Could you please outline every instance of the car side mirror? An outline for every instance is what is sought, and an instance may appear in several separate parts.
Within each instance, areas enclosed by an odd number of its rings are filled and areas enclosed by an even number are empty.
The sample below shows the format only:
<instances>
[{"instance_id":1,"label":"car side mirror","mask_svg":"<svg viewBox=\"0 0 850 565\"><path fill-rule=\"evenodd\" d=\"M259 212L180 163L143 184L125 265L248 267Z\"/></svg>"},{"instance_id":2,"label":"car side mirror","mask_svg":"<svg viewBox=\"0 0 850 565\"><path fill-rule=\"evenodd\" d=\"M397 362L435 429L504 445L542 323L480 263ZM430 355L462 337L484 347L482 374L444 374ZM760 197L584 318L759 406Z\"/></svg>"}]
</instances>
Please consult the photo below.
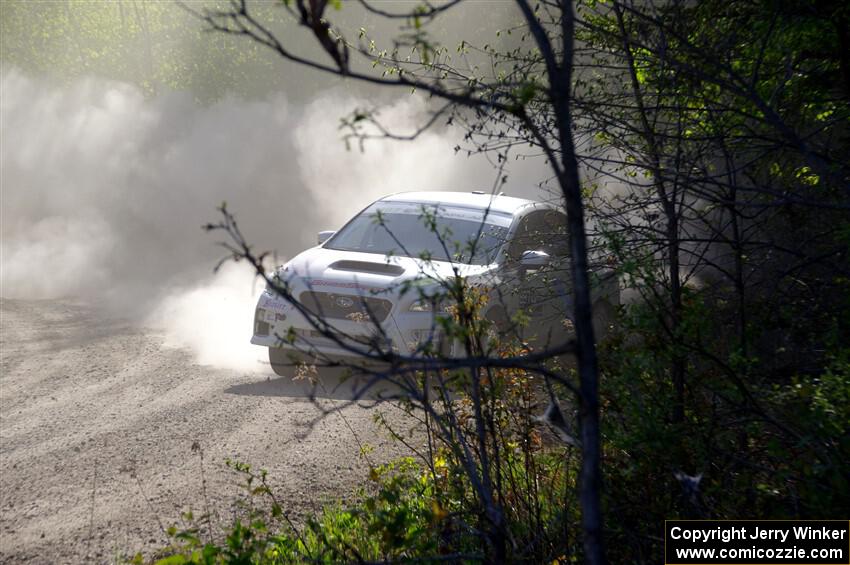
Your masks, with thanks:
<instances>
[{"instance_id":1,"label":"car side mirror","mask_svg":"<svg viewBox=\"0 0 850 565\"><path fill-rule=\"evenodd\" d=\"M520 263L521 267L526 268L531 268L542 267L548 265L550 261L550 255L542 251L526 250L521 254Z\"/></svg>"},{"instance_id":2,"label":"car side mirror","mask_svg":"<svg viewBox=\"0 0 850 565\"><path fill-rule=\"evenodd\" d=\"M317 238L318 244L322 244L335 234L335 230L326 230L324 231L320 231Z\"/></svg>"}]
</instances>

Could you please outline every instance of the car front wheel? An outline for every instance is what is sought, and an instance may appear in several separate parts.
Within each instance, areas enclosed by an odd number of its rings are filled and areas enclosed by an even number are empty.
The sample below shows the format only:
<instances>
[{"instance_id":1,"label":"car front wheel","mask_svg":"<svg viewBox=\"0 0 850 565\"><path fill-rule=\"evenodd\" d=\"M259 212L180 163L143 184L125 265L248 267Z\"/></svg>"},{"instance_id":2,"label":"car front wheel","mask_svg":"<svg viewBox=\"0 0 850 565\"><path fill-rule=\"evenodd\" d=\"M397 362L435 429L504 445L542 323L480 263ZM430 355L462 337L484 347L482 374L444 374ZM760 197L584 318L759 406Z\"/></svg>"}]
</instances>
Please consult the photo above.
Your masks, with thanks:
<instances>
[{"instance_id":1,"label":"car front wheel","mask_svg":"<svg viewBox=\"0 0 850 565\"><path fill-rule=\"evenodd\" d=\"M291 367L292 362L284 349L275 347L269 347L268 349L270 365L275 374L279 376L286 376L292 373L287 370Z\"/></svg>"}]
</instances>

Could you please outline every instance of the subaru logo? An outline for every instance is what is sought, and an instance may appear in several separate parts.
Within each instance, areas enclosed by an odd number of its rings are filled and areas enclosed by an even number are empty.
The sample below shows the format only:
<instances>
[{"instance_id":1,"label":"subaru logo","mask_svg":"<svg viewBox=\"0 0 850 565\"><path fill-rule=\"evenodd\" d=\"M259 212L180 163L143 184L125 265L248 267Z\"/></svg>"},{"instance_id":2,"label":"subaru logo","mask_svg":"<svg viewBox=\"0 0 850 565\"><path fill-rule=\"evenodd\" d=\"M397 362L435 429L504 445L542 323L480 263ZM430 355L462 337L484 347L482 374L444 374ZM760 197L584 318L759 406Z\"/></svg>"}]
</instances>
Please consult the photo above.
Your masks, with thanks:
<instances>
[{"instance_id":1,"label":"subaru logo","mask_svg":"<svg viewBox=\"0 0 850 565\"><path fill-rule=\"evenodd\" d=\"M336 298L335 302L338 307L348 309L346 308L351 308L354 304L354 300L348 297L341 296Z\"/></svg>"}]
</instances>

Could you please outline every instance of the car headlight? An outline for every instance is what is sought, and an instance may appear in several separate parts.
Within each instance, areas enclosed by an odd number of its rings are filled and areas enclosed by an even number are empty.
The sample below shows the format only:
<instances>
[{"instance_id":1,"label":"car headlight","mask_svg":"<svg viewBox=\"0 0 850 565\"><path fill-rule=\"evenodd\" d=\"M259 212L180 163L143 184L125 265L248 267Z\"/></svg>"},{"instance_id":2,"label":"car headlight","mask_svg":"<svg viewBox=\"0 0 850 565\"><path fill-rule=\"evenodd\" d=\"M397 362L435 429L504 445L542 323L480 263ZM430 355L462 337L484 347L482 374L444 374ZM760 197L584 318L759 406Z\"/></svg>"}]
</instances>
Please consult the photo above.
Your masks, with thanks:
<instances>
[{"instance_id":1,"label":"car headlight","mask_svg":"<svg viewBox=\"0 0 850 565\"><path fill-rule=\"evenodd\" d=\"M267 282L266 285L266 291L270 292L273 291L271 282L279 288L284 286L285 282L284 283L283 273L287 271L288 267L284 266L282 267L278 267L270 277L269 276L271 283Z\"/></svg>"}]
</instances>

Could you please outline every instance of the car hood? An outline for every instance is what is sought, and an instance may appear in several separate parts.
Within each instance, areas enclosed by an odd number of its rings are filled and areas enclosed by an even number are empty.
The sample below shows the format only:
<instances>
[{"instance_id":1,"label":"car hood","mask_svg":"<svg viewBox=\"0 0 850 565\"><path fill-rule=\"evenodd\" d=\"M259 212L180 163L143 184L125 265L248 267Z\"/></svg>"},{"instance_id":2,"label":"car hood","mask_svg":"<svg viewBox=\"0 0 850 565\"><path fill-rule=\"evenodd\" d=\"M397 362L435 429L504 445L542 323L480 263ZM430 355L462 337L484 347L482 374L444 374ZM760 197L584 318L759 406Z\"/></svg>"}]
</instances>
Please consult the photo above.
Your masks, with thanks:
<instances>
[{"instance_id":1,"label":"car hood","mask_svg":"<svg viewBox=\"0 0 850 565\"><path fill-rule=\"evenodd\" d=\"M425 285L430 281L437 285L438 281L449 279L454 276L455 270L462 277L470 279L482 279L494 270L494 265L472 265L435 261L426 261L416 258L337 250L315 247L301 253L287 263L283 272L278 274L282 279L297 287L311 287L318 290L322 287L332 290L350 289L354 293L365 291L385 291L400 287L404 282L421 280Z\"/></svg>"}]
</instances>

